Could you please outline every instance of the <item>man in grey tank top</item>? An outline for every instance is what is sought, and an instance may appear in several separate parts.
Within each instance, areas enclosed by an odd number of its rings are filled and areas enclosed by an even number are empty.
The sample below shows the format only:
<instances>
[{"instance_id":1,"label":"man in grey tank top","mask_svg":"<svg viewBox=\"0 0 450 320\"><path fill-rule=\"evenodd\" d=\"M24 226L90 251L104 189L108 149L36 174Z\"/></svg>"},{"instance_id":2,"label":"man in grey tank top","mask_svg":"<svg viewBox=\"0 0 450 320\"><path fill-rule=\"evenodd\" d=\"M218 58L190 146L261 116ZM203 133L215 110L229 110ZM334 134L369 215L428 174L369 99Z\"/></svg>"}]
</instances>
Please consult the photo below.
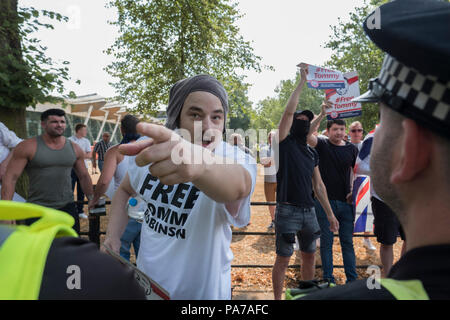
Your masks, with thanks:
<instances>
[{"instance_id":1,"label":"man in grey tank top","mask_svg":"<svg viewBox=\"0 0 450 320\"><path fill-rule=\"evenodd\" d=\"M63 211L69 213L75 220L74 230L79 234L80 230L78 212L73 197L71 185L71 169L75 170L79 178L84 192L91 202L93 198L93 189L92 182L84 163L84 155L80 147L63 136L66 127L65 112L60 109L50 109L41 114L41 125L43 129L43 135L27 139L17 145L3 181L1 197L5 200L11 200L14 192L16 181L25 169L29 178L28 202ZM32 224L37 219L27 219L26 224Z\"/></svg>"}]
</instances>

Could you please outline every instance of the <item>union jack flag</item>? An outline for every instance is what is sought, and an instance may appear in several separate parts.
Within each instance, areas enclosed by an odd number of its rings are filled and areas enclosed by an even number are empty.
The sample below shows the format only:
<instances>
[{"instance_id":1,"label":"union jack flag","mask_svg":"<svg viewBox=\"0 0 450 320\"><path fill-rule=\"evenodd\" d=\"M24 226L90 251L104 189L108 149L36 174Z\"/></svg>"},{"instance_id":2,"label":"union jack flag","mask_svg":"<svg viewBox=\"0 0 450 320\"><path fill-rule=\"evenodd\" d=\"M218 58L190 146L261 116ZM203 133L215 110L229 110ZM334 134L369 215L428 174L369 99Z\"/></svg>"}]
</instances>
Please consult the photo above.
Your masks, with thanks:
<instances>
[{"instance_id":1,"label":"union jack flag","mask_svg":"<svg viewBox=\"0 0 450 320\"><path fill-rule=\"evenodd\" d=\"M366 232L373 231L373 220L374 220L371 206L370 193L370 178L367 176L359 176L354 180L354 185L352 198L354 209L356 213L356 216L354 228L354 232Z\"/></svg>"},{"instance_id":2,"label":"union jack flag","mask_svg":"<svg viewBox=\"0 0 450 320\"><path fill-rule=\"evenodd\" d=\"M355 171L356 177L353 188L352 201L356 215L355 220L354 232L369 232L373 231L373 224L374 218L371 206L370 176L361 174L361 172L370 172L369 162L370 158L370 152L373 140L374 133L374 129L365 137L355 165Z\"/></svg>"}]
</instances>

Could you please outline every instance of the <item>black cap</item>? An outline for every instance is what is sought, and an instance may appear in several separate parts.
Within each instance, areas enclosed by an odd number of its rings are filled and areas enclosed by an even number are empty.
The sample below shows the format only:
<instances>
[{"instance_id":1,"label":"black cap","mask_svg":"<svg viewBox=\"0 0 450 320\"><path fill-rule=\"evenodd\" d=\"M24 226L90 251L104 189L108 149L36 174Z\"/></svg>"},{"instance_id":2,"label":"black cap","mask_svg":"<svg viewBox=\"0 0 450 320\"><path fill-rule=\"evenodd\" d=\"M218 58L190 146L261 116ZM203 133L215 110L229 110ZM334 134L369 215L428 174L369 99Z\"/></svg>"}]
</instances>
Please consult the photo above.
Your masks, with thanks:
<instances>
[{"instance_id":1,"label":"black cap","mask_svg":"<svg viewBox=\"0 0 450 320\"><path fill-rule=\"evenodd\" d=\"M295 119L297 115L306 115L308 117L309 121L312 121L314 119L314 115L310 110L306 110L300 111L301 110L294 112L294 119Z\"/></svg>"},{"instance_id":2,"label":"black cap","mask_svg":"<svg viewBox=\"0 0 450 320\"><path fill-rule=\"evenodd\" d=\"M388 106L405 116L413 119L431 130L450 137L450 3L436 0L396 0L378 7L365 21L363 27L366 34L386 55L378 77L370 80L368 92L352 100L356 102L383 102Z\"/></svg>"}]
</instances>

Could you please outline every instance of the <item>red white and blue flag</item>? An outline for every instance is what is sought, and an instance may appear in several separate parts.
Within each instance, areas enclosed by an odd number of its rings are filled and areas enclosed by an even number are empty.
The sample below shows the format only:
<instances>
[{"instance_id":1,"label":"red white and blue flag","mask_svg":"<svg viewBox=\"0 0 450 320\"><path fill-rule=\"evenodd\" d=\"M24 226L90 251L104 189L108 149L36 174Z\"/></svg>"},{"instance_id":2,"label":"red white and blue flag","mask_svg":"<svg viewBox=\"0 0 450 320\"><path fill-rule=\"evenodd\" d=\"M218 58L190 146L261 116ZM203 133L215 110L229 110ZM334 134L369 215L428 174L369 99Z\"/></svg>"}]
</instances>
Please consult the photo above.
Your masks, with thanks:
<instances>
[{"instance_id":1,"label":"red white and blue flag","mask_svg":"<svg viewBox=\"0 0 450 320\"><path fill-rule=\"evenodd\" d=\"M370 185L370 177L366 175L358 175L354 182L352 200L356 215L355 220L354 232L369 232L373 231L373 224L374 218L372 210L370 196L371 198ZM374 129L365 137L355 165L355 172L358 173L358 167L369 166L370 153L374 134Z\"/></svg>"},{"instance_id":2,"label":"red white and blue flag","mask_svg":"<svg viewBox=\"0 0 450 320\"><path fill-rule=\"evenodd\" d=\"M367 176L359 176L354 180L353 197L353 201L354 209L356 213L356 217L355 221L354 232L366 232L373 231L373 220L374 220L371 206L370 193L370 178Z\"/></svg>"}]
</instances>

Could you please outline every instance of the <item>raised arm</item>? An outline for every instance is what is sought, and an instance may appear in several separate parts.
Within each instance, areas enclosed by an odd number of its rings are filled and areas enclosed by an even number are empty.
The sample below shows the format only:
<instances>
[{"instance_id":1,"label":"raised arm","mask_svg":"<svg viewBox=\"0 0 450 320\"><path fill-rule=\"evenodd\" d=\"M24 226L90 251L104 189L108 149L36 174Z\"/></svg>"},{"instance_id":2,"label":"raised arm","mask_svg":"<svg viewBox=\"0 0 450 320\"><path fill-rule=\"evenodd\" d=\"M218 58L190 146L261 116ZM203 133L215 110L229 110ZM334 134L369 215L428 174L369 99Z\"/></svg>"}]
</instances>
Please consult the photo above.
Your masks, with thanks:
<instances>
[{"instance_id":1,"label":"raised arm","mask_svg":"<svg viewBox=\"0 0 450 320\"><path fill-rule=\"evenodd\" d=\"M293 116L296 110L299 100L302 89L306 81L307 70L306 66L302 66L300 70L301 74L301 78L294 91L291 95L284 111L278 127L279 131L278 132L279 142L283 141L289 134L293 121Z\"/></svg>"},{"instance_id":2,"label":"raised arm","mask_svg":"<svg viewBox=\"0 0 450 320\"><path fill-rule=\"evenodd\" d=\"M76 156L76 161L74 165L74 169L80 181L80 186L81 184L82 189L89 201L89 205L91 204L93 197L93 187L91 178L85 165L84 158L84 153L82 149L75 143L71 142L74 148Z\"/></svg>"},{"instance_id":3,"label":"raised arm","mask_svg":"<svg viewBox=\"0 0 450 320\"><path fill-rule=\"evenodd\" d=\"M319 127L321 122L326 115L326 109L330 108L333 104L329 101L325 99L321 106L321 111L319 115L314 119L311 122L310 130L307 139L307 143L312 147L316 147L317 145L317 138L313 133L317 131Z\"/></svg>"},{"instance_id":4,"label":"raised arm","mask_svg":"<svg viewBox=\"0 0 450 320\"><path fill-rule=\"evenodd\" d=\"M227 164L226 159L216 156L209 150L198 145L193 144L183 139L168 128L148 123L139 123L136 128L140 134L152 138L120 146L119 150L124 154L133 155L137 154L136 163L140 166L151 164L150 168L152 175L158 178L163 184L168 185L191 182L206 195L215 201L220 203L231 204L227 207L232 215L236 213L235 209L239 207L237 201L244 199L250 194L252 186L252 177L241 164ZM194 159L202 159L200 163ZM219 183L225 181L227 183Z\"/></svg>"}]
</instances>

